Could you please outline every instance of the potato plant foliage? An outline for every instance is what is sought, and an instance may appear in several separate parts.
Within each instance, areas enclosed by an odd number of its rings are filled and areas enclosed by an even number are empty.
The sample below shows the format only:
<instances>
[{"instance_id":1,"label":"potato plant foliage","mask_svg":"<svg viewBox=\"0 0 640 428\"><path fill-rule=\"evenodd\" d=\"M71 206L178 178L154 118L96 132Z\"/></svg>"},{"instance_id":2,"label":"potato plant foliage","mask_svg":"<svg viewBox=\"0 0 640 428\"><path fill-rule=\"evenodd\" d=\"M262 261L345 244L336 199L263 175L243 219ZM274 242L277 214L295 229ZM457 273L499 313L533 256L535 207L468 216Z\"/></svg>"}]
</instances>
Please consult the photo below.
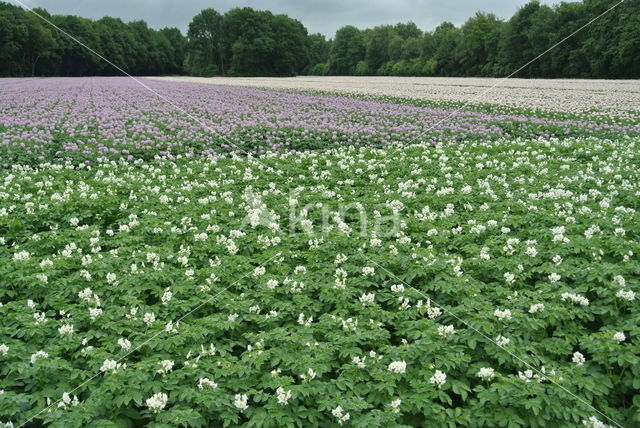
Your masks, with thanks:
<instances>
[{"instance_id":1,"label":"potato plant foliage","mask_svg":"<svg viewBox=\"0 0 640 428\"><path fill-rule=\"evenodd\" d=\"M640 141L637 137L552 139L540 137L416 145L392 149L346 147L323 151L219 157L97 161L90 165L59 162L5 169L0 176L0 362L0 421L15 426L96 427L242 426L251 427L342 426L591 427L640 425L639 313L636 296L640 271L638 233Z\"/></svg>"}]
</instances>

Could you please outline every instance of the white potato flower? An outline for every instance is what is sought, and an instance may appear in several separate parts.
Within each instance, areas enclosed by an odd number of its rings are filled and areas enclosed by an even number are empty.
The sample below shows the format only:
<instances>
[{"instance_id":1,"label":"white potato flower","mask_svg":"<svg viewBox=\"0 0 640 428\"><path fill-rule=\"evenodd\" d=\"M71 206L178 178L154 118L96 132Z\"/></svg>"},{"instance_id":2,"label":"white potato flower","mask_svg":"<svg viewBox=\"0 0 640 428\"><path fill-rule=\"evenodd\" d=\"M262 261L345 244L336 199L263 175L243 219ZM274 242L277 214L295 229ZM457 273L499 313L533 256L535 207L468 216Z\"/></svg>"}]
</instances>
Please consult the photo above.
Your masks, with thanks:
<instances>
[{"instance_id":1,"label":"white potato flower","mask_svg":"<svg viewBox=\"0 0 640 428\"><path fill-rule=\"evenodd\" d=\"M436 370L434 374L428 381L432 384L438 385L436 386L440 387L446 383L446 379L447 377L445 373L439 370Z\"/></svg>"},{"instance_id":2,"label":"white potato flower","mask_svg":"<svg viewBox=\"0 0 640 428\"><path fill-rule=\"evenodd\" d=\"M46 352L41 350L31 355L30 360L31 364L35 364L38 359L45 359L49 357L49 354Z\"/></svg>"},{"instance_id":3,"label":"white potato flower","mask_svg":"<svg viewBox=\"0 0 640 428\"><path fill-rule=\"evenodd\" d=\"M119 338L117 342L118 345L124 350L129 350L131 347L131 343L128 339L124 338Z\"/></svg>"},{"instance_id":4,"label":"white potato flower","mask_svg":"<svg viewBox=\"0 0 640 428\"><path fill-rule=\"evenodd\" d=\"M586 361L586 360L583 354L577 351L573 353L572 358L572 362L579 366L582 366Z\"/></svg>"},{"instance_id":5,"label":"white potato flower","mask_svg":"<svg viewBox=\"0 0 640 428\"><path fill-rule=\"evenodd\" d=\"M531 305L528 312L532 314L540 312L542 312L546 309L545 308L544 304L540 303L536 303Z\"/></svg>"},{"instance_id":6,"label":"white potato flower","mask_svg":"<svg viewBox=\"0 0 640 428\"><path fill-rule=\"evenodd\" d=\"M390 402L390 406L392 410L393 413L398 413L400 412L400 408L402 401L399 399L395 399Z\"/></svg>"},{"instance_id":7,"label":"white potato flower","mask_svg":"<svg viewBox=\"0 0 640 428\"><path fill-rule=\"evenodd\" d=\"M286 390L282 387L278 387L276 391L276 395L278 403L279 404L283 405L287 405L289 400L290 400L292 394L290 390Z\"/></svg>"},{"instance_id":8,"label":"white potato flower","mask_svg":"<svg viewBox=\"0 0 640 428\"><path fill-rule=\"evenodd\" d=\"M618 342L622 342L626 340L626 336L625 335L623 332L617 332L613 334L612 338L613 340Z\"/></svg>"},{"instance_id":9,"label":"white potato flower","mask_svg":"<svg viewBox=\"0 0 640 428\"><path fill-rule=\"evenodd\" d=\"M234 406L240 410L241 411L248 409L248 396L245 394L236 394L234 398L234 403L233 401Z\"/></svg>"},{"instance_id":10,"label":"white potato flower","mask_svg":"<svg viewBox=\"0 0 640 428\"><path fill-rule=\"evenodd\" d=\"M344 412L341 406L338 406L332 410L332 415L336 418L339 425L341 425L345 422L347 422L350 418L350 414Z\"/></svg>"},{"instance_id":11,"label":"white potato flower","mask_svg":"<svg viewBox=\"0 0 640 428\"><path fill-rule=\"evenodd\" d=\"M168 402L168 396L164 393L157 393L152 396L146 400L146 406L155 413L157 413L161 410L165 408Z\"/></svg>"},{"instance_id":12,"label":"white potato flower","mask_svg":"<svg viewBox=\"0 0 640 428\"><path fill-rule=\"evenodd\" d=\"M26 261L30 259L31 255L28 251L22 251L14 253L13 258L14 261Z\"/></svg>"},{"instance_id":13,"label":"white potato flower","mask_svg":"<svg viewBox=\"0 0 640 428\"><path fill-rule=\"evenodd\" d=\"M370 276L374 274L375 272L375 268L373 267L364 267L363 266L362 271L363 276Z\"/></svg>"},{"instance_id":14,"label":"white potato flower","mask_svg":"<svg viewBox=\"0 0 640 428\"><path fill-rule=\"evenodd\" d=\"M390 363L388 367L388 371L393 372L391 373L405 374L407 365L405 361L394 361Z\"/></svg>"},{"instance_id":15,"label":"white potato flower","mask_svg":"<svg viewBox=\"0 0 640 428\"><path fill-rule=\"evenodd\" d=\"M58 328L58 331L60 335L69 335L73 334L74 330L74 329L73 325L68 324L64 324Z\"/></svg>"},{"instance_id":16,"label":"white potato flower","mask_svg":"<svg viewBox=\"0 0 640 428\"><path fill-rule=\"evenodd\" d=\"M502 309L496 309L494 312L494 316L498 318L507 320L511 320L512 316L512 314L510 310L508 309L500 310Z\"/></svg>"},{"instance_id":17,"label":"white potato flower","mask_svg":"<svg viewBox=\"0 0 640 428\"><path fill-rule=\"evenodd\" d=\"M200 378L198 381L197 387L201 390L206 389L216 389L218 386L218 384L211 380L207 378Z\"/></svg>"},{"instance_id":18,"label":"white potato flower","mask_svg":"<svg viewBox=\"0 0 640 428\"><path fill-rule=\"evenodd\" d=\"M487 380L491 379L495 377L495 371L493 368L489 368L483 367L484 368L480 368L476 376L482 379Z\"/></svg>"}]
</instances>

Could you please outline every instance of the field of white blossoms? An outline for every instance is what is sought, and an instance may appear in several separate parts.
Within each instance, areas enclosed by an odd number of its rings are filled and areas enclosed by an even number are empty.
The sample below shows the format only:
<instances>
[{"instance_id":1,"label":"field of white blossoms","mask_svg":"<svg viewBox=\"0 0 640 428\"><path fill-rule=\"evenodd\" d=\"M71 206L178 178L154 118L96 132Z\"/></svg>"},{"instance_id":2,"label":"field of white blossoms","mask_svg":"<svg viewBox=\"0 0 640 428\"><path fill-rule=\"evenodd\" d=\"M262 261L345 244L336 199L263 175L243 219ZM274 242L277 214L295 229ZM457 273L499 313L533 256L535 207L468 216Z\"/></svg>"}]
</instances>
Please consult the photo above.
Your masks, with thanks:
<instances>
[{"instance_id":1,"label":"field of white blossoms","mask_svg":"<svg viewBox=\"0 0 640 428\"><path fill-rule=\"evenodd\" d=\"M384 97L394 97L435 102L474 104L487 104L499 109L514 108L552 112L561 112L579 115L586 113L592 117L625 119L629 118L640 120L640 82L636 80L610 80L530 79L466 78L438 77L407 77L303 76L292 78L242 78L169 76L154 79L182 82L191 82L276 89L311 90Z\"/></svg>"},{"instance_id":2,"label":"field of white blossoms","mask_svg":"<svg viewBox=\"0 0 640 428\"><path fill-rule=\"evenodd\" d=\"M294 98L298 128L283 111L272 112L284 125L270 121L270 136L291 144L341 132L337 142L309 150L284 150L276 143L268 150L217 150L203 143L181 152L179 141L205 140L206 130L137 96L129 109L108 98L122 81L84 80L91 93L38 86L28 98L23 90L0 92L0 154L4 168L0 174L0 427L171 427L175 426L318 427L630 427L640 425L640 314L637 295L640 285L640 140L637 123L627 117L616 125L593 122L552 125L538 118L523 128L476 127L481 121L494 119L466 114L454 144L446 134L412 142L416 129L380 119L376 114L392 116L393 106L323 95ZM190 112L230 134L249 125L233 127L226 112L234 94L220 88L206 105L208 87L183 83L173 89L199 103ZM258 106L288 95L254 89L237 91L236 104L253 105L237 115L251 124L267 113ZM354 143L385 124L404 145L373 147ZM435 112L397 104L398 114L411 115L413 127L420 127L419 115ZM59 102L39 105L57 92ZM347 129L348 116L361 125ZM322 116L322 124L304 122Z\"/></svg>"}]
</instances>

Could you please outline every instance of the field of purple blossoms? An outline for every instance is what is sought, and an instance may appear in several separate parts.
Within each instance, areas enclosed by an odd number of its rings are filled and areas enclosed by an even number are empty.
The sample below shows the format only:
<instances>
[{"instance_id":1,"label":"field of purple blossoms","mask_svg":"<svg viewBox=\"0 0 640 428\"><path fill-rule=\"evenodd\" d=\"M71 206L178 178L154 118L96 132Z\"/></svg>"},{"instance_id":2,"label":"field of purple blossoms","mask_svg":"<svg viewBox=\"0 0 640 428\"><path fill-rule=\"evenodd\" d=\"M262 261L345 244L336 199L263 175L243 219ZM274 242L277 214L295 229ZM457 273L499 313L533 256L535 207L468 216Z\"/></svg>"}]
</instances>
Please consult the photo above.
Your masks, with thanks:
<instances>
[{"instance_id":1,"label":"field of purple blossoms","mask_svg":"<svg viewBox=\"0 0 640 428\"><path fill-rule=\"evenodd\" d=\"M605 138L640 134L640 124L602 123L602 118L589 122L563 117L559 119L533 115L488 113L450 107L428 107L365 99L248 88L181 83L141 79L157 95L130 78L110 77L102 78L1 79L0 87L0 165L30 164L54 161L89 162L118 159L151 159L160 156L172 159L178 156L197 157L223 152L295 151L353 146L385 147L398 144L472 141L513 137L576 137L597 135Z\"/></svg>"}]
</instances>

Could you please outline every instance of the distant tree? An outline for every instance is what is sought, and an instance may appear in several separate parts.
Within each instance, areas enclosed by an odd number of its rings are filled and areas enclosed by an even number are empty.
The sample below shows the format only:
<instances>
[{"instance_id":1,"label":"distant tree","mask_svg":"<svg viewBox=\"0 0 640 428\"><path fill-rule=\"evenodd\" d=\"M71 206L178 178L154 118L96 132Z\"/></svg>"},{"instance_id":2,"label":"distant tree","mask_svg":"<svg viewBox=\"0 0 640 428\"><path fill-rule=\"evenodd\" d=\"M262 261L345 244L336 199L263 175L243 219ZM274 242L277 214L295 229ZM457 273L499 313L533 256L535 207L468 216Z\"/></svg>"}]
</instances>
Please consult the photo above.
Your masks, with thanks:
<instances>
[{"instance_id":1,"label":"distant tree","mask_svg":"<svg viewBox=\"0 0 640 428\"><path fill-rule=\"evenodd\" d=\"M98 48L93 48L113 63L123 69L127 71L135 69L137 65L137 60L135 57L135 40L126 24L118 18L104 17L96 22L96 29L98 40ZM107 63L100 61L98 64L97 74L110 75L120 74L120 72Z\"/></svg>"},{"instance_id":2,"label":"distant tree","mask_svg":"<svg viewBox=\"0 0 640 428\"><path fill-rule=\"evenodd\" d=\"M134 50L137 59L135 67L131 72L138 75L145 75L152 74L154 70L162 70L163 66L167 61L166 55L168 54L166 44L163 48L160 38L156 36L155 32L151 32L145 21L138 20L127 24L129 30L134 41L134 45L130 47Z\"/></svg>"},{"instance_id":3,"label":"distant tree","mask_svg":"<svg viewBox=\"0 0 640 428\"><path fill-rule=\"evenodd\" d=\"M538 0L528 3L517 11L507 23L500 41L501 63L504 74L514 71L535 57L535 51L531 39L533 23L536 18L536 14L540 8ZM517 75L523 77L531 76L531 69L527 68Z\"/></svg>"},{"instance_id":4,"label":"distant tree","mask_svg":"<svg viewBox=\"0 0 640 428\"><path fill-rule=\"evenodd\" d=\"M370 75L371 73L367 62L363 60L357 63L354 74L357 75L361 76Z\"/></svg>"},{"instance_id":5,"label":"distant tree","mask_svg":"<svg viewBox=\"0 0 640 428\"><path fill-rule=\"evenodd\" d=\"M280 14L272 16L271 21L271 31L274 39L275 51L270 60L272 68L270 74L278 76L293 76L301 73L309 62L308 37L307 29L299 21Z\"/></svg>"},{"instance_id":6,"label":"distant tree","mask_svg":"<svg viewBox=\"0 0 640 428\"><path fill-rule=\"evenodd\" d=\"M223 16L219 14L216 10L209 8L203 10L193 18L189 25L187 35L188 43L187 47L188 51L185 67L188 73L193 74L210 74L205 71L212 69L211 65L217 65L216 69L225 74L224 46L225 40L223 22Z\"/></svg>"},{"instance_id":7,"label":"distant tree","mask_svg":"<svg viewBox=\"0 0 640 428\"><path fill-rule=\"evenodd\" d=\"M419 58L421 53L421 43L420 38L416 37L411 37L404 40L401 46L401 50L400 57L402 59L408 60L415 59Z\"/></svg>"},{"instance_id":8,"label":"distant tree","mask_svg":"<svg viewBox=\"0 0 640 428\"><path fill-rule=\"evenodd\" d=\"M5 3L0 3L0 75L5 76L18 76L23 75L23 65L20 59L24 56L24 48L29 36L28 31L28 27L24 19L24 14L21 8Z\"/></svg>"},{"instance_id":9,"label":"distant tree","mask_svg":"<svg viewBox=\"0 0 640 428\"><path fill-rule=\"evenodd\" d=\"M327 63L321 63L314 65L311 69L309 73L310 75L323 76L328 75L329 71L329 64Z\"/></svg>"},{"instance_id":10,"label":"distant tree","mask_svg":"<svg viewBox=\"0 0 640 428\"><path fill-rule=\"evenodd\" d=\"M249 7L232 9L224 15L224 26L230 57L230 75L266 75L269 66L267 62L270 55L274 54L275 46L271 32L270 20L272 15L268 12L257 11Z\"/></svg>"},{"instance_id":11,"label":"distant tree","mask_svg":"<svg viewBox=\"0 0 640 428\"><path fill-rule=\"evenodd\" d=\"M589 31L585 30L575 34L546 54L548 63L552 73L552 77L588 77L590 73L589 57L589 53L584 51L584 43ZM564 39L588 22L584 4L579 2L563 2L554 9L554 30L551 38L554 43Z\"/></svg>"},{"instance_id":12,"label":"distant tree","mask_svg":"<svg viewBox=\"0 0 640 428\"><path fill-rule=\"evenodd\" d=\"M353 26L345 26L338 30L335 36L330 58L329 73L336 75L349 75L354 74L357 64L365 58L366 52L366 47L360 30Z\"/></svg>"},{"instance_id":13,"label":"distant tree","mask_svg":"<svg viewBox=\"0 0 640 428\"><path fill-rule=\"evenodd\" d=\"M517 74L523 77L640 78L640 17L637 0L623 2L578 33L574 33L588 22L611 8L614 0L588 0L565 2L551 8L533 0L521 7L506 23L487 13L476 13L459 28L449 22L442 23L432 31L422 32L413 22L385 25L363 30L348 26L339 29L332 41L319 34L309 34L300 22L287 16L245 7L233 9L222 15L213 9L204 9L192 19L186 38L177 28L151 29L144 21L124 22L119 18L105 17L95 20L65 15L51 15L44 9L33 10L130 74L148 74L183 73L210 76L218 74L245 76L291 76L296 74L466 76L507 76L562 40L568 38ZM54 29L31 12L0 0L0 76L44 76L117 75L121 72L61 32Z\"/></svg>"},{"instance_id":14,"label":"distant tree","mask_svg":"<svg viewBox=\"0 0 640 428\"><path fill-rule=\"evenodd\" d=\"M434 45L434 54L432 58L437 62L436 74L444 76L457 76L463 74L459 59L459 49L462 39L462 31L450 22L445 22L437 27L433 33Z\"/></svg>"},{"instance_id":15,"label":"distant tree","mask_svg":"<svg viewBox=\"0 0 640 428\"><path fill-rule=\"evenodd\" d=\"M486 75L486 69L483 68L495 54L497 47L497 41L502 23L492 14L477 13L474 17L468 19L461 28L462 34L462 43L460 47L461 64L465 75L473 76L476 75Z\"/></svg>"},{"instance_id":16,"label":"distant tree","mask_svg":"<svg viewBox=\"0 0 640 428\"><path fill-rule=\"evenodd\" d=\"M182 72L182 66L184 62L186 46L187 46L187 41L181 33L179 29L175 28L164 28L159 31L158 35L166 40L167 48L166 63L163 69L163 73L167 73L178 74Z\"/></svg>"},{"instance_id":17,"label":"distant tree","mask_svg":"<svg viewBox=\"0 0 640 428\"><path fill-rule=\"evenodd\" d=\"M396 34L404 40L411 38L420 38L424 32L417 27L415 23L410 21L406 23L399 23L395 25L394 30Z\"/></svg>"},{"instance_id":18,"label":"distant tree","mask_svg":"<svg viewBox=\"0 0 640 428\"><path fill-rule=\"evenodd\" d=\"M402 48L404 44L404 40L401 37L394 33L390 39L388 45L388 56L391 60L396 61L400 60L402 56Z\"/></svg>"},{"instance_id":19,"label":"distant tree","mask_svg":"<svg viewBox=\"0 0 640 428\"><path fill-rule=\"evenodd\" d=\"M592 24L585 30L587 34L583 46L583 53L588 59L590 66L590 76L601 78L640 78L640 15L637 1L629 1L621 4L610 13L603 16ZM599 16L612 6L611 1L603 0L584 0L586 15L590 17Z\"/></svg>"},{"instance_id":20,"label":"distant tree","mask_svg":"<svg viewBox=\"0 0 640 428\"><path fill-rule=\"evenodd\" d=\"M309 62L308 42L306 29L299 21L292 19L285 15L274 15L270 12L264 11L257 11L247 7L230 10L224 17L224 26L231 52L231 63L230 74L244 76L291 76L301 72Z\"/></svg>"},{"instance_id":21,"label":"distant tree","mask_svg":"<svg viewBox=\"0 0 640 428\"><path fill-rule=\"evenodd\" d=\"M55 46L55 40L49 28L44 26L41 20L31 13L24 16L27 29L27 38L24 45L24 53L31 76L35 76L36 66L39 60L43 58L54 54L53 50Z\"/></svg>"},{"instance_id":22,"label":"distant tree","mask_svg":"<svg viewBox=\"0 0 640 428\"><path fill-rule=\"evenodd\" d=\"M613 53L613 57L612 61L613 67L612 77L633 78L638 78L640 75L640 16L638 4L633 5L633 1L628 4L622 4L621 9L618 13L618 23L622 24L619 28L615 30L619 32L619 38Z\"/></svg>"},{"instance_id":23,"label":"distant tree","mask_svg":"<svg viewBox=\"0 0 640 428\"><path fill-rule=\"evenodd\" d=\"M433 32L425 32L421 40L421 52L420 57L424 59L428 59L432 58L435 54L435 40Z\"/></svg>"},{"instance_id":24,"label":"distant tree","mask_svg":"<svg viewBox=\"0 0 640 428\"><path fill-rule=\"evenodd\" d=\"M366 52L365 57L369 70L376 71L386 62L390 60L389 49L389 45L392 38L395 34L393 27L388 25L386 26L382 26L374 27L366 46Z\"/></svg>"},{"instance_id":25,"label":"distant tree","mask_svg":"<svg viewBox=\"0 0 640 428\"><path fill-rule=\"evenodd\" d=\"M331 49L331 41L327 40L324 35L318 33L308 35L307 39L307 43L309 55L309 66L312 67L316 65L316 64L325 63L328 61Z\"/></svg>"},{"instance_id":26,"label":"distant tree","mask_svg":"<svg viewBox=\"0 0 640 428\"><path fill-rule=\"evenodd\" d=\"M51 64L50 67L55 75L72 76L77 76L97 74L102 65L102 60L87 49L62 33L57 31L53 34L56 38L56 51L58 59L57 64ZM108 55L111 53L103 51L98 33L98 24L94 21L87 19L74 16L64 15L55 15L52 19L55 25L72 35L81 42L104 55Z\"/></svg>"},{"instance_id":27,"label":"distant tree","mask_svg":"<svg viewBox=\"0 0 640 428\"><path fill-rule=\"evenodd\" d=\"M527 39L531 49L525 63L533 59L544 52L556 42L555 35L556 28L555 26L556 22L554 10L550 7L546 5L541 5L538 9L531 17L530 27L527 34ZM553 77L553 71L551 65L551 57L546 55L541 57L533 63L527 66L527 77L539 76L542 77Z\"/></svg>"}]
</instances>

